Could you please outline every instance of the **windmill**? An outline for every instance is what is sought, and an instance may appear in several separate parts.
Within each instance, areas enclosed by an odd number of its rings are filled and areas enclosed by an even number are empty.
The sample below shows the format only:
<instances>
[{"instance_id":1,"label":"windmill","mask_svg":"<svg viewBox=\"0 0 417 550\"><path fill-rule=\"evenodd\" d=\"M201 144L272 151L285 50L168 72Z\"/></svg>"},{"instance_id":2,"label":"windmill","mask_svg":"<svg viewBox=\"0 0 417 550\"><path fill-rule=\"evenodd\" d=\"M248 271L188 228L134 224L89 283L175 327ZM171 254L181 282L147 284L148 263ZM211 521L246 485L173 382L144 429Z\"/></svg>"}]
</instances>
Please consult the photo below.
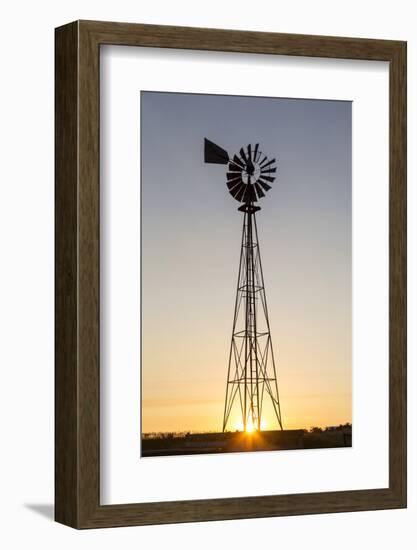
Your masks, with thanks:
<instances>
[{"instance_id":1,"label":"windmill","mask_svg":"<svg viewBox=\"0 0 417 550\"><path fill-rule=\"evenodd\" d=\"M262 208L254 204L270 190L276 174L276 162L274 158L270 160L259 148L259 144L243 146L232 158L224 149L205 138L204 145L204 159L206 163L227 165L226 184L230 194L242 205L237 209L244 213L238 278L231 341L229 355L223 423L223 432L229 427L232 412L237 406L244 431L262 430L263 398L269 396L278 428L283 429L274 356L270 328L257 230L256 213Z\"/></svg>"}]
</instances>

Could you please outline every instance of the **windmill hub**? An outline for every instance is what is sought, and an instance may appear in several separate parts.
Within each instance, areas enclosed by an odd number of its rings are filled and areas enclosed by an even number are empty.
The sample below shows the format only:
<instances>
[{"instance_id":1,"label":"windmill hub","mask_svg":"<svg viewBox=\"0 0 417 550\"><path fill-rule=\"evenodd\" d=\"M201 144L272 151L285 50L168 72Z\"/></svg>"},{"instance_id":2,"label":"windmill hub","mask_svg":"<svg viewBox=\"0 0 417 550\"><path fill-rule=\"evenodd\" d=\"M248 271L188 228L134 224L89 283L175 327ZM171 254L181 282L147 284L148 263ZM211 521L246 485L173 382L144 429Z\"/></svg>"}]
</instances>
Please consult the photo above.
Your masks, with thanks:
<instances>
[{"instance_id":1,"label":"windmill hub","mask_svg":"<svg viewBox=\"0 0 417 550\"><path fill-rule=\"evenodd\" d=\"M226 151L216 144L205 138L205 145L204 154L206 163L223 164L228 165L228 170L226 174L226 184L230 193L237 201L245 203L253 203L264 197L266 192L271 189L271 183L275 180L276 166L276 162L275 158L269 160L267 156L259 149L259 144L252 145L248 144L246 148L242 147L232 158Z\"/></svg>"}]
</instances>

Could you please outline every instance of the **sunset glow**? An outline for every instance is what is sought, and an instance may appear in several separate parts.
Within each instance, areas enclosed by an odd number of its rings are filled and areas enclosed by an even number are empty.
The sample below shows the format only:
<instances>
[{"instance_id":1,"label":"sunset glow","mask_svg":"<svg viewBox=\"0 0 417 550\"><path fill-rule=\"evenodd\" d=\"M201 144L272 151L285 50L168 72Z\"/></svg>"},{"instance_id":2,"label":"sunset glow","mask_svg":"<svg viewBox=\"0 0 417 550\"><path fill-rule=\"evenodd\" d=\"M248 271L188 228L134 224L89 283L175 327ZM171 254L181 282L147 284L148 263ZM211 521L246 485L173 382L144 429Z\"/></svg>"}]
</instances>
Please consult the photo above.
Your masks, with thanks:
<instances>
[{"instance_id":1,"label":"sunset glow","mask_svg":"<svg viewBox=\"0 0 417 550\"><path fill-rule=\"evenodd\" d=\"M226 381L242 229L242 217L221 178L223 168L204 165L202 154L203 137L208 135L230 152L258 135L264 149L279 158L279 177L268 195L260 204L262 210L257 217L272 342L274 350L283 428L287 430L334 426L352 421L352 368L351 143L351 103L343 101L300 100L149 92L142 92L141 103L141 334L137 336L140 353L141 393L140 427L143 433L168 432L222 432ZM269 397L265 394L260 430L271 431L280 429ZM227 430L244 432L241 408L231 412ZM162 162L170 168L168 177L156 169ZM250 419L246 427L246 433L253 433L257 427Z\"/></svg>"}]
</instances>

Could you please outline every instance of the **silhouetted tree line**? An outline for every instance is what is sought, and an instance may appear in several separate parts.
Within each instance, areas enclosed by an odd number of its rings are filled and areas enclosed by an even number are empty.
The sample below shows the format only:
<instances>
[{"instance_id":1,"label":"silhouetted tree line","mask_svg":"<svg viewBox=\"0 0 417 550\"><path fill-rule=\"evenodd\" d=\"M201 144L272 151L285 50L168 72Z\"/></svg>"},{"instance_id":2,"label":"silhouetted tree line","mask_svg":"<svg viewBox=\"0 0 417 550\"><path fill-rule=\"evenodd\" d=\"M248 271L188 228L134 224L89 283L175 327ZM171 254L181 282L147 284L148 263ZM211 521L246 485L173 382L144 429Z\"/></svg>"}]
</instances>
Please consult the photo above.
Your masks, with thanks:
<instances>
[{"instance_id":1,"label":"silhouetted tree line","mask_svg":"<svg viewBox=\"0 0 417 550\"><path fill-rule=\"evenodd\" d=\"M312 433L335 432L333 431L351 431L352 429L352 424L350 423L344 423L346 424L341 424L337 426L329 426L324 428L318 427L315 426L310 428L309 432Z\"/></svg>"}]
</instances>

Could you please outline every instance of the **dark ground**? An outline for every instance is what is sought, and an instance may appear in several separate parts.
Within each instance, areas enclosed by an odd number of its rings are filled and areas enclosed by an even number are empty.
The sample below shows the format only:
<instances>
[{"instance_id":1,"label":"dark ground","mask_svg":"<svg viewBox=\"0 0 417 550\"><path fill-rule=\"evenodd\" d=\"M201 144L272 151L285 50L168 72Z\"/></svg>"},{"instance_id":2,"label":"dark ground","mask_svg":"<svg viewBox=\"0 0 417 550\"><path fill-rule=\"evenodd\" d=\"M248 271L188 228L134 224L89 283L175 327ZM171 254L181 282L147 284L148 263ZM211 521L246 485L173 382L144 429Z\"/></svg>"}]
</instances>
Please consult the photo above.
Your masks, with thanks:
<instances>
[{"instance_id":1,"label":"dark ground","mask_svg":"<svg viewBox=\"0 0 417 550\"><path fill-rule=\"evenodd\" d=\"M347 447L352 447L352 432L351 427L340 427L335 429L318 430L314 431L298 430L266 431L247 433L242 432L171 434L145 434L142 440L142 457L201 454L235 452L301 449Z\"/></svg>"}]
</instances>

